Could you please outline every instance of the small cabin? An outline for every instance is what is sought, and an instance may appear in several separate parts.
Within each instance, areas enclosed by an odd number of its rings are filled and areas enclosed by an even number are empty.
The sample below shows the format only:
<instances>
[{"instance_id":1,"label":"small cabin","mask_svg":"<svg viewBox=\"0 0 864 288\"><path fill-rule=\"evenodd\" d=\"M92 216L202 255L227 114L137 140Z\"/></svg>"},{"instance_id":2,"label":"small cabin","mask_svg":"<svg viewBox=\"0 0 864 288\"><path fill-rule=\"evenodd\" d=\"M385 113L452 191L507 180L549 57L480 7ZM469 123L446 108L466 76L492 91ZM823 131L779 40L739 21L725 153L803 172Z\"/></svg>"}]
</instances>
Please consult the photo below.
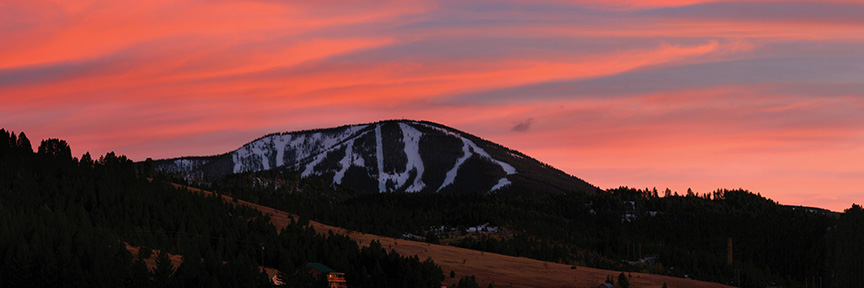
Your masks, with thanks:
<instances>
[{"instance_id":1,"label":"small cabin","mask_svg":"<svg viewBox=\"0 0 864 288\"><path fill-rule=\"evenodd\" d=\"M306 263L312 273L316 277L320 277L323 275L327 280L329 288L347 288L347 284L346 282L344 273L338 272L332 269L321 263L314 262L310 263Z\"/></svg>"}]
</instances>

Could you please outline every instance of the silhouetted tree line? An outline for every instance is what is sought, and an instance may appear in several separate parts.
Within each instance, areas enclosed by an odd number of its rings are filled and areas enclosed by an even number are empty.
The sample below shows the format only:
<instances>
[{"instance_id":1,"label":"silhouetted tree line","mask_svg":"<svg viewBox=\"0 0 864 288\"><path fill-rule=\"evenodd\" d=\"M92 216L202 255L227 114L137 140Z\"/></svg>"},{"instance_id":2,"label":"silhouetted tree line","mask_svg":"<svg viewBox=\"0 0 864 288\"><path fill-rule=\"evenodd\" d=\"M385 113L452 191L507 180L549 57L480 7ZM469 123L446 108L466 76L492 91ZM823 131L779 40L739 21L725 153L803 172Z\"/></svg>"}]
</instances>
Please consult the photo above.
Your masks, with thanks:
<instances>
[{"instance_id":1,"label":"silhouetted tree line","mask_svg":"<svg viewBox=\"0 0 864 288\"><path fill-rule=\"evenodd\" d=\"M864 213L859 205L839 213L784 206L745 190L720 190L700 194L689 189L683 196L670 190L618 188L598 193L569 193L562 195L539 195L510 190L490 195L478 193L365 193L312 178L302 179L297 175L274 172L234 175L202 185L206 188L240 198L297 213L328 224L365 232L394 237L407 233L426 236L432 226L469 227L484 223L507 228L515 233L508 237L468 237L449 244L485 251L550 261L617 270L656 273L750 287L781 285L785 287L804 287L806 283L821 282L824 287L849 287L863 284L864 250ZM732 238L732 264L728 263L728 241Z\"/></svg>"},{"instance_id":2,"label":"silhouetted tree line","mask_svg":"<svg viewBox=\"0 0 864 288\"><path fill-rule=\"evenodd\" d=\"M48 139L41 142L35 153L25 133L15 134L0 128L0 287L255 287L270 286L268 276L261 271L261 265L278 269L280 277L292 287L327 287L321 278L314 278L304 267L307 262L321 262L345 274L350 287L439 287L444 275L435 263L386 251L377 243L361 248L345 235L318 235L305 223L291 223L279 232L270 224L269 217L253 209L228 203L215 196L207 196L176 188L163 179L147 180L148 169L112 152L93 160L88 152L79 159L72 156L70 147L64 140ZM181 255L183 260L176 268L171 263L168 253ZM144 263L152 257L157 266L150 270ZM141 247L136 256L129 253L129 247Z\"/></svg>"}]
</instances>

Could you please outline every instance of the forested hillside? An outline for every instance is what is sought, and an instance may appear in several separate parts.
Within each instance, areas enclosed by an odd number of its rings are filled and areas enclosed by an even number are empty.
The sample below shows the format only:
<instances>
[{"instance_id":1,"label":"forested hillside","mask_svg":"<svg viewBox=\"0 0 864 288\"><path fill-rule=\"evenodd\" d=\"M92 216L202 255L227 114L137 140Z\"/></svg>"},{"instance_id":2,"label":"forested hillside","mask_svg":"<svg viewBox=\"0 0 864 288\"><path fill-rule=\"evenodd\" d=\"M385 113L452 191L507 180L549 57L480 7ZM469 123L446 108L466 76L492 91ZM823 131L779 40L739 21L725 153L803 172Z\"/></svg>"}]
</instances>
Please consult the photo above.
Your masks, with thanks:
<instances>
[{"instance_id":1,"label":"forested hillside","mask_svg":"<svg viewBox=\"0 0 864 288\"><path fill-rule=\"evenodd\" d=\"M810 287L821 282L824 287L850 287L863 283L864 251L859 243L864 243L864 212L857 204L843 213L832 213L824 210L784 206L746 190L721 190L700 194L689 191L683 195L668 190L619 188L595 194L571 193L560 195L528 195L511 190L495 194L395 193L370 194L322 181L275 173L239 174L202 185L208 189L304 215L325 223L365 232L394 237L408 236L486 251L550 261L617 270L655 273L750 287L778 285L786 287ZM469 233L468 227L494 227L493 232ZM729 262L730 240L733 259Z\"/></svg>"},{"instance_id":2,"label":"forested hillside","mask_svg":"<svg viewBox=\"0 0 864 288\"><path fill-rule=\"evenodd\" d=\"M125 157L109 153L94 160L88 153L78 158L72 156L70 147L64 140L50 139L41 141L36 152L24 133L16 134L0 129L0 287L259 287L269 285L268 275L261 272L260 265L277 268L286 283L292 287L319 287L325 284L302 268L309 262L319 262L345 274L352 287L439 287L444 275L435 263L386 251L379 245L361 248L347 237L338 235L319 235L302 223L293 223L279 232L269 222L269 218L258 211L224 202L219 198L176 189L169 182L159 179L148 181L139 168ZM166 259L168 253L182 255L182 264L175 268ZM142 260L156 256L157 267L149 271ZM144 247L138 255L131 255L126 246Z\"/></svg>"}]
</instances>

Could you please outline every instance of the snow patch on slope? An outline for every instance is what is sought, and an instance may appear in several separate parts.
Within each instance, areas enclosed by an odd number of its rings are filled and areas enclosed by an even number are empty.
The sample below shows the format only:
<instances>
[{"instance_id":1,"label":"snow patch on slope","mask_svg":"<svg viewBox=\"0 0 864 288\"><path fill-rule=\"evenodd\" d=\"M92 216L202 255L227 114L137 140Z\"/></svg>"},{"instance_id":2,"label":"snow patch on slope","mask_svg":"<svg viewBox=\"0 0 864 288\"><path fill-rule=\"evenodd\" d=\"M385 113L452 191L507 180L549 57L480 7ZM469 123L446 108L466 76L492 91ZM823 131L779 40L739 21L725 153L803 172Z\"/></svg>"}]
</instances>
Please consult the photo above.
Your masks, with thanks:
<instances>
[{"instance_id":1,"label":"snow patch on slope","mask_svg":"<svg viewBox=\"0 0 864 288\"><path fill-rule=\"evenodd\" d=\"M463 143L463 156L457 160L456 165L447 172L444 183L437 189L439 191L453 183L460 167L472 154L472 151L479 156L495 163L501 167L507 175L512 175L517 173L516 169L508 163L495 159L472 141L454 132L438 127L432 125L422 124L427 127L437 130L449 135L459 138ZM499 179L498 183L491 188L489 192L495 191L513 183L505 176Z\"/></svg>"},{"instance_id":2,"label":"snow patch on slope","mask_svg":"<svg viewBox=\"0 0 864 288\"><path fill-rule=\"evenodd\" d=\"M523 156L512 152L508 152L509 155L515 158L524 159L524 157Z\"/></svg>"},{"instance_id":3,"label":"snow patch on slope","mask_svg":"<svg viewBox=\"0 0 864 288\"><path fill-rule=\"evenodd\" d=\"M419 142L423 133L404 123L399 123L403 135L404 151L408 160L404 174L409 175L409 173L413 168L416 172L416 176L411 186L406 189L407 192L419 192L425 187L425 183L422 182L422 177L424 170L423 162L419 153Z\"/></svg>"},{"instance_id":4,"label":"snow patch on slope","mask_svg":"<svg viewBox=\"0 0 864 288\"><path fill-rule=\"evenodd\" d=\"M272 150L272 142L270 138L263 138L242 147L232 154L232 159L234 163L233 173L238 173L252 171L258 171L270 169L269 160Z\"/></svg>"},{"instance_id":5,"label":"snow patch on slope","mask_svg":"<svg viewBox=\"0 0 864 288\"><path fill-rule=\"evenodd\" d=\"M301 177L304 178L308 177L314 174L317 175L319 174L314 172L314 167L321 163L326 157L328 153L328 151L324 151L316 156L313 161L307 164L303 172L301 173Z\"/></svg>"},{"instance_id":6,"label":"snow patch on slope","mask_svg":"<svg viewBox=\"0 0 864 288\"><path fill-rule=\"evenodd\" d=\"M345 150L345 155L339 162L341 166L340 170L335 173L333 180L333 184L341 184L344 176L348 169L354 162L352 158L354 155L353 151L354 139L352 139L347 142Z\"/></svg>"},{"instance_id":7,"label":"snow patch on slope","mask_svg":"<svg viewBox=\"0 0 864 288\"><path fill-rule=\"evenodd\" d=\"M358 125L344 128L340 131L331 131L310 133L280 134L264 137L242 147L231 154L234 165L233 172L237 173L267 170L288 165L293 165L295 170L299 170L301 164L309 158L314 156L313 162L317 160L321 155L334 148L368 126L366 125ZM292 163L285 163L286 153L293 154Z\"/></svg>"},{"instance_id":8,"label":"snow patch on slope","mask_svg":"<svg viewBox=\"0 0 864 288\"><path fill-rule=\"evenodd\" d=\"M495 191L499 189L509 185L512 184L507 177L502 177L504 178L499 179L498 183L491 188L490 191Z\"/></svg>"},{"instance_id":9,"label":"snow patch on slope","mask_svg":"<svg viewBox=\"0 0 864 288\"><path fill-rule=\"evenodd\" d=\"M284 161L285 149L286 145L291 141L292 135L275 135L272 140L273 148L277 151L275 162L276 167L280 167L284 165Z\"/></svg>"},{"instance_id":10,"label":"snow patch on slope","mask_svg":"<svg viewBox=\"0 0 864 288\"><path fill-rule=\"evenodd\" d=\"M360 153L351 153L353 154L352 161L353 166L364 167L365 167L365 159L364 159L362 154Z\"/></svg>"},{"instance_id":11,"label":"snow patch on slope","mask_svg":"<svg viewBox=\"0 0 864 288\"><path fill-rule=\"evenodd\" d=\"M363 167L365 164L364 160L360 154L353 153L353 147L356 139L365 135L369 132L366 131L347 140L343 143L330 148L318 154L311 162L306 165L304 171L300 174L303 178L314 175L320 175L324 173L332 171L332 170L320 171L315 171L315 167L322 163L327 157L329 153L335 150L345 148L345 156L339 161L340 167L338 171L333 171L334 173L333 184L341 184L343 176L352 165Z\"/></svg>"},{"instance_id":12,"label":"snow patch on slope","mask_svg":"<svg viewBox=\"0 0 864 288\"><path fill-rule=\"evenodd\" d=\"M474 142L467 139L463 137L463 142L464 140L466 144L470 145L474 152L478 154L482 157L494 162L500 166L507 174L507 175L511 175L516 173L516 169L512 165L493 158L484 150L476 145Z\"/></svg>"},{"instance_id":13,"label":"snow patch on slope","mask_svg":"<svg viewBox=\"0 0 864 288\"><path fill-rule=\"evenodd\" d=\"M195 170L207 163L210 160L200 159L175 159L171 164L159 169L171 173L182 173L186 174L190 173Z\"/></svg>"},{"instance_id":14,"label":"snow patch on slope","mask_svg":"<svg viewBox=\"0 0 864 288\"><path fill-rule=\"evenodd\" d=\"M402 134L402 141L404 144L404 150L407 160L406 166L402 172L394 171L391 173L385 171L383 162L384 158L383 143L380 124L377 125L375 130L376 136L376 155L378 167L378 172L379 192L389 192L393 190L387 188L387 184L391 182L395 184L394 190L405 186L411 176L411 170L416 171L416 176L410 186L406 188L405 192L418 192L425 188L425 184L422 180L422 176L424 172L424 165L419 153L419 142L423 133L407 124L403 123L398 123Z\"/></svg>"},{"instance_id":15,"label":"snow patch on slope","mask_svg":"<svg viewBox=\"0 0 864 288\"><path fill-rule=\"evenodd\" d=\"M267 149L272 147L272 138L265 138L260 145L255 145L252 147L253 153L261 158L262 170L270 170L269 159L270 149Z\"/></svg>"},{"instance_id":16,"label":"snow patch on slope","mask_svg":"<svg viewBox=\"0 0 864 288\"><path fill-rule=\"evenodd\" d=\"M469 146L463 139L463 145L462 150L464 155L458 159L455 164L446 174L445 179L440 187L435 191L437 192L450 185L453 184L458 173L458 171L461 166L472 154L470 150Z\"/></svg>"},{"instance_id":17,"label":"snow patch on slope","mask_svg":"<svg viewBox=\"0 0 864 288\"><path fill-rule=\"evenodd\" d=\"M383 144L381 132L381 127L379 123L375 128L376 140L376 155L378 171L379 189L380 193L386 192L386 180L384 176L383 159Z\"/></svg>"},{"instance_id":18,"label":"snow patch on slope","mask_svg":"<svg viewBox=\"0 0 864 288\"><path fill-rule=\"evenodd\" d=\"M301 134L294 138L291 143L288 144L288 146L294 149L293 157L294 165L294 170L299 170L300 164L302 164L298 160L306 157L303 150L302 144L307 142L307 135Z\"/></svg>"}]
</instances>

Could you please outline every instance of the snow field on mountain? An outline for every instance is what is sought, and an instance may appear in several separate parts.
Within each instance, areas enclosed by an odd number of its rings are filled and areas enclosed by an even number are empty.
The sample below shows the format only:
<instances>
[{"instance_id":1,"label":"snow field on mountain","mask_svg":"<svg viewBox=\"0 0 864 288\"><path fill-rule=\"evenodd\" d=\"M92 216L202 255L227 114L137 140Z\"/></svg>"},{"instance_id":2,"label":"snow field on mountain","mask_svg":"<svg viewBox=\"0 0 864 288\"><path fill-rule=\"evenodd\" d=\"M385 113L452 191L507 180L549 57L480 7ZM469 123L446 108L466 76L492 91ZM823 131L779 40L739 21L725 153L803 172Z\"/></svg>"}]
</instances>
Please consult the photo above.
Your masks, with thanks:
<instances>
[{"instance_id":1,"label":"snow field on mountain","mask_svg":"<svg viewBox=\"0 0 864 288\"><path fill-rule=\"evenodd\" d=\"M240 148L231 155L234 165L234 173L269 170L290 164L294 165L295 170L299 170L301 160L314 156L313 163L324 152L328 151L363 129L368 125L349 126L338 133L333 134L318 132L311 134L306 133L294 136L289 134L273 135L259 139ZM293 163L285 163L285 153L294 153ZM270 158L274 158L274 168L270 164ZM257 157L261 162L254 161Z\"/></svg>"},{"instance_id":2,"label":"snow field on mountain","mask_svg":"<svg viewBox=\"0 0 864 288\"><path fill-rule=\"evenodd\" d=\"M340 170L335 173L333 180L333 184L342 184L342 179L350 166L352 166L354 161L352 161L353 153L354 139L352 139L347 142L345 150L345 155L339 162L341 167Z\"/></svg>"},{"instance_id":3,"label":"snow field on mountain","mask_svg":"<svg viewBox=\"0 0 864 288\"><path fill-rule=\"evenodd\" d=\"M269 169L269 162L270 148L273 144L267 145L266 143L268 138L264 138L246 145L233 153L232 158L234 165L233 173L238 173L250 171L259 171Z\"/></svg>"},{"instance_id":4,"label":"snow field on mountain","mask_svg":"<svg viewBox=\"0 0 864 288\"><path fill-rule=\"evenodd\" d=\"M286 146L292 140L292 135L277 135L272 137L273 138L272 142L273 146L277 153L276 155L276 159L275 163L276 167L282 167L284 164L284 158Z\"/></svg>"},{"instance_id":5,"label":"snow field on mountain","mask_svg":"<svg viewBox=\"0 0 864 288\"><path fill-rule=\"evenodd\" d=\"M171 173L178 172L188 172L198 168L202 165L207 163L207 160L203 160L181 159L177 159L173 161L173 166L166 171Z\"/></svg>"},{"instance_id":6,"label":"snow field on mountain","mask_svg":"<svg viewBox=\"0 0 864 288\"><path fill-rule=\"evenodd\" d=\"M495 191L508 185L512 184L507 177L502 177L504 178L499 179L498 183L490 189L490 192Z\"/></svg>"},{"instance_id":7,"label":"snow field on mountain","mask_svg":"<svg viewBox=\"0 0 864 288\"><path fill-rule=\"evenodd\" d=\"M423 134L414 128L404 123L399 123L403 135L404 151L408 160L404 173L410 176L410 172L413 168L416 172L416 176L411 186L406 189L407 192L420 192L425 186L422 180L422 176L424 171L424 166L419 151L419 141Z\"/></svg>"},{"instance_id":8,"label":"snow field on mountain","mask_svg":"<svg viewBox=\"0 0 864 288\"><path fill-rule=\"evenodd\" d=\"M442 184L436 191L440 191L444 188L450 185L454 182L457 175L458 175L458 171L462 164L472 155L468 144L467 144L463 138L463 144L462 148L463 154L456 162L454 166L446 173L445 179Z\"/></svg>"},{"instance_id":9,"label":"snow field on mountain","mask_svg":"<svg viewBox=\"0 0 864 288\"><path fill-rule=\"evenodd\" d=\"M383 157L383 142L381 132L381 127L379 123L375 128L376 140L376 155L378 172L379 192L386 192L386 180L384 176L384 171L383 164L384 166Z\"/></svg>"},{"instance_id":10,"label":"snow field on mountain","mask_svg":"<svg viewBox=\"0 0 864 288\"><path fill-rule=\"evenodd\" d=\"M315 157L313 161L309 162L306 166L304 170L301 174L301 177L305 178L311 176L314 172L315 174L314 167L316 166L322 162L326 157L328 153L328 151L323 151L325 152L320 153Z\"/></svg>"},{"instance_id":11,"label":"snow field on mountain","mask_svg":"<svg viewBox=\"0 0 864 288\"><path fill-rule=\"evenodd\" d=\"M516 169L511 165L505 162L495 159L472 141L454 132L438 127L426 124L421 124L429 128L437 130L449 135L459 138L463 143L463 156L459 158L453 168L447 172L446 177L444 181L437 191L439 191L451 184L455 181L455 177L458 175L458 171L462 164L472 155L472 151L479 156L495 163L503 169L507 175L512 175L517 173ZM498 180L496 185L491 188L490 193L508 185L512 184L506 176Z\"/></svg>"},{"instance_id":12,"label":"snow field on mountain","mask_svg":"<svg viewBox=\"0 0 864 288\"><path fill-rule=\"evenodd\" d=\"M426 180L433 179L436 187L427 187L438 192L455 185L457 177L471 171L464 171L465 164L474 155L501 168L506 174L495 182L488 192L492 192L513 184L508 176L518 173L516 168L506 162L495 158L469 138L454 130L416 121L396 121L319 130L269 135L251 142L228 154L233 165L228 171L238 173L264 171L284 167L299 173L302 178L333 173L331 181L335 185L343 185L349 170L354 166L363 168L369 177L378 183L378 192L404 191L409 192L420 192L427 188ZM463 145L456 146L458 142L449 142L453 150L461 146L461 156L458 150L448 152L449 161L441 167L424 157L440 157L444 155L420 155L421 139L426 139L425 134L457 138ZM189 172L198 169L211 160L196 160L176 159L168 169ZM371 161L374 156L377 168L367 167L367 161ZM431 171L447 172L443 175L426 175ZM394 162L397 167L384 167ZM370 137L374 133L374 142Z\"/></svg>"},{"instance_id":13,"label":"snow field on mountain","mask_svg":"<svg viewBox=\"0 0 864 288\"><path fill-rule=\"evenodd\" d=\"M383 140L381 134L381 129L380 124L376 126L376 156L378 163L378 170L379 192L390 192L391 190L387 189L387 183L391 181L395 184L395 190L405 186L411 175L413 169L416 173L413 183L404 191L409 192L419 192L426 186L422 181L422 175L424 171L423 162L419 153L419 141L422 136L422 133L409 125L404 123L398 123L402 134L402 141L404 145L404 150L407 160L406 166L403 171L399 172L395 171L391 173L384 171L383 162L384 164Z\"/></svg>"}]
</instances>

